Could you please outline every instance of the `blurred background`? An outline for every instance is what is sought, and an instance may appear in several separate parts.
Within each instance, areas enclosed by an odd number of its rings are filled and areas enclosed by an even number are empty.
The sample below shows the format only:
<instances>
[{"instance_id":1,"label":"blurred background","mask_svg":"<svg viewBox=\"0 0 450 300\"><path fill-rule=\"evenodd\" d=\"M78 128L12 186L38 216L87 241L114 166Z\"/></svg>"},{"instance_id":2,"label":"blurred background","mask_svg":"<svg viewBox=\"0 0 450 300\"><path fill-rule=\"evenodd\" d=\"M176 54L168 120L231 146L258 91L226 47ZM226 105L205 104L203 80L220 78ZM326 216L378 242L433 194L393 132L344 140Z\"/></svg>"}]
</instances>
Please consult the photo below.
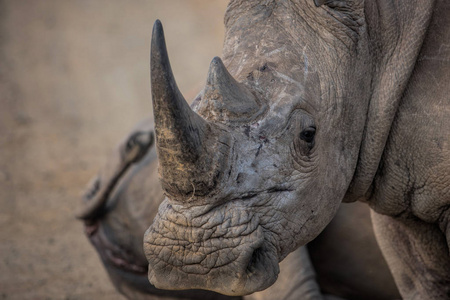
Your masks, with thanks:
<instances>
[{"instance_id":1,"label":"blurred background","mask_svg":"<svg viewBox=\"0 0 450 300\"><path fill-rule=\"evenodd\" d=\"M181 91L191 100L205 81L209 63L214 56L220 56L224 34L223 17L228 0L172 0L168 1L82 0L0 0L0 299L124 299L114 290L94 249L83 234L82 224L73 217L86 185L104 163L108 155L125 134L140 120L151 115L151 101L149 79L149 53L151 30L154 22L158 17L163 23L173 70Z\"/></svg>"}]
</instances>

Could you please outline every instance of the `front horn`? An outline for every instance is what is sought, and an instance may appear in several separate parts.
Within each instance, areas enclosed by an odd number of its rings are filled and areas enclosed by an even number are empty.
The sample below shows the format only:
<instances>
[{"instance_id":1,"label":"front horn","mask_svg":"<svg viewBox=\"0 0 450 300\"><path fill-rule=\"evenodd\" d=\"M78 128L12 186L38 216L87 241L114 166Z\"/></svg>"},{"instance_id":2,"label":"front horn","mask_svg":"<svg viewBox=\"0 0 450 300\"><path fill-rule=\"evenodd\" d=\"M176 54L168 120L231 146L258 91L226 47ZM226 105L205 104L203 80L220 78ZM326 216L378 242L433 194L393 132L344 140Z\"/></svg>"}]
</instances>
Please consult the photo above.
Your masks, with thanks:
<instances>
[{"instance_id":1,"label":"front horn","mask_svg":"<svg viewBox=\"0 0 450 300\"><path fill-rule=\"evenodd\" d=\"M225 166L227 149L229 144L228 134L217 126L205 120L192 110L177 87L170 65L161 22L158 20L154 23L151 46L151 81L157 150L159 161L159 173L162 187L171 199L186 201L193 199L197 196L207 195L215 186Z\"/></svg>"}]
</instances>

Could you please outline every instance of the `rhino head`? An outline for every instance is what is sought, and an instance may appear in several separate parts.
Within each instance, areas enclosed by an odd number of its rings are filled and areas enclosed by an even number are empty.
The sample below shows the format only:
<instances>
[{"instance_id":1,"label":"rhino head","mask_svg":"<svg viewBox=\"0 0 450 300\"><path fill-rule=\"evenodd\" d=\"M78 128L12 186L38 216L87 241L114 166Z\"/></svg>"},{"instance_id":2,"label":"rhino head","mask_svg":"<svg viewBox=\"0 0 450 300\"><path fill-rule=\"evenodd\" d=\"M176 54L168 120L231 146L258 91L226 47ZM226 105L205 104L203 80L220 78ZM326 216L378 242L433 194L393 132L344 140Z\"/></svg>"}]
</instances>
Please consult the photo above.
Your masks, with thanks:
<instances>
[{"instance_id":1,"label":"rhino head","mask_svg":"<svg viewBox=\"0 0 450 300\"><path fill-rule=\"evenodd\" d=\"M160 180L166 196L152 225L145 234L144 248L149 264L149 280L158 288L170 289L203 288L229 295L243 295L267 288L276 281L279 270L278 263L292 251L316 237L332 219L350 184L356 167L371 89L371 64L362 7L359 1L350 1L342 7L322 9L307 1L269 1L267 5L235 1L230 4L225 21L227 29L223 57L212 59L205 87L191 108L178 90L170 66L161 24L158 20L153 29L151 56L151 79Z\"/></svg>"},{"instance_id":2,"label":"rhino head","mask_svg":"<svg viewBox=\"0 0 450 300\"><path fill-rule=\"evenodd\" d=\"M230 4L225 21L227 29L223 57L212 59L205 87L191 109L177 88L170 66L161 24L158 20L153 29L151 56L151 79L160 180L166 196L152 225L145 234L144 248L149 264L149 281L158 288L171 289L202 288L230 295L243 295L264 289L274 283L279 272L278 263L292 251L316 237L332 219L348 188L355 170L363 132L370 91L372 63L369 59L368 37L359 1L351 1L343 7L322 9L307 1L269 1L266 6L253 1L243 2L235 1Z\"/></svg>"},{"instance_id":3,"label":"rhino head","mask_svg":"<svg viewBox=\"0 0 450 300\"><path fill-rule=\"evenodd\" d=\"M160 179L166 196L153 223L145 233L144 250L149 263L149 279L155 286L170 289L193 288L207 289L230 295L242 295L267 288L276 280L279 262L290 252L314 238L329 223L341 201L365 200L380 213L392 213L398 209L397 204L384 199L373 199L373 182L382 175L378 173L384 149L401 100L413 71L433 13L434 1L334 1L314 0L271 1L235 0L230 3L225 18L226 34L222 61L216 58L212 61L205 88L192 107L188 106L177 88L171 71L160 22L156 22L153 33L151 60L152 89Z\"/></svg>"}]
</instances>

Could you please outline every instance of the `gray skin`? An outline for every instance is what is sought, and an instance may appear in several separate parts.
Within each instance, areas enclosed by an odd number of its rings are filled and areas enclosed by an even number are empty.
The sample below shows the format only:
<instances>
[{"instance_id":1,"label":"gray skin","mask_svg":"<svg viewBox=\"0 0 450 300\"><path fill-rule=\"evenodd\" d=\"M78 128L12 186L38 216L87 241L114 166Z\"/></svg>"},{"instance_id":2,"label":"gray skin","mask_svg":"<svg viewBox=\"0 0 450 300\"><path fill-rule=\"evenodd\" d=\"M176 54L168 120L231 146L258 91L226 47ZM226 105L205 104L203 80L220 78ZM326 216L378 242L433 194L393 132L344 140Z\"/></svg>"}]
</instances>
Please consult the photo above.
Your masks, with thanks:
<instances>
[{"instance_id":1,"label":"gray skin","mask_svg":"<svg viewBox=\"0 0 450 300\"><path fill-rule=\"evenodd\" d=\"M148 282L146 261L142 248L143 235L155 216L159 205L165 199L158 180L156 154L153 142L153 128L149 119L139 123L117 147L98 176L89 185L87 191L83 198L82 210L76 215L84 221L85 232L97 251L116 288L129 299L202 299L220 299L219 295L205 291L164 291L156 289ZM280 265L281 273L276 283L268 289L245 297L246 300L293 299L308 299L319 298L322 292L330 299L331 295L351 299L395 299L399 297L392 277L377 245L371 225L368 207L363 205L346 205L341 208L332 222L318 238L308 245L311 259L315 266L316 274L310 262L306 248L302 247L290 254ZM354 226L355 217L358 221L359 226ZM221 297L229 300L233 297Z\"/></svg>"},{"instance_id":2,"label":"gray skin","mask_svg":"<svg viewBox=\"0 0 450 300\"><path fill-rule=\"evenodd\" d=\"M156 22L153 33L151 56L151 79L160 180L166 196L153 223L145 233L144 248L149 264L149 279L156 287L165 289L198 288L211 290L230 295L244 295L267 288L277 280L280 262L292 251L314 239L334 217L341 202L365 201L374 211L372 215L376 234L403 299L450 299L450 209L450 112L448 79L450 75L450 3L444 0L310 1L235 1L230 3L225 17L226 35L223 52L223 62L217 58L212 61L205 88L191 109L178 90L171 71L160 22Z\"/></svg>"}]
</instances>

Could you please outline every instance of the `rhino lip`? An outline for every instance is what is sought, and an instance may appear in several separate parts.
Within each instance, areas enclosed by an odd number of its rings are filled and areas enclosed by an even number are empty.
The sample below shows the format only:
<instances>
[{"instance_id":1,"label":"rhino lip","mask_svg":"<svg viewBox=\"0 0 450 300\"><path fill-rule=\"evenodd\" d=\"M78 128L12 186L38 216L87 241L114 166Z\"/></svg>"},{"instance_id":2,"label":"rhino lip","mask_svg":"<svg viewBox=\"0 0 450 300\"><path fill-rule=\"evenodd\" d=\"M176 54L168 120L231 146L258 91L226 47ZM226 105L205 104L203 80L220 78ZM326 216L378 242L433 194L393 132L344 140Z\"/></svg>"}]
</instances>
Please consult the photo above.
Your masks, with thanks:
<instances>
[{"instance_id":1,"label":"rhino lip","mask_svg":"<svg viewBox=\"0 0 450 300\"><path fill-rule=\"evenodd\" d=\"M260 225L258 217L249 212L241 205L235 206L237 201L214 208L214 212L204 213L186 223L182 214L176 212L167 200L160 205L160 212L166 209L166 213L158 214L153 224L145 234L144 247L149 264L149 280L155 287L163 289L207 289L227 295L234 296L244 295L267 288L276 280L279 271L277 251L266 239L264 228ZM221 282L217 282L218 277L222 278Z\"/></svg>"},{"instance_id":2,"label":"rhino lip","mask_svg":"<svg viewBox=\"0 0 450 300\"><path fill-rule=\"evenodd\" d=\"M106 235L102 230L100 222L85 222L85 227L84 231L90 241L96 249L102 260L102 261L123 271L130 272L139 275L145 276L148 271L148 264L136 264L137 259L128 251L124 249L118 245L113 243Z\"/></svg>"}]
</instances>

